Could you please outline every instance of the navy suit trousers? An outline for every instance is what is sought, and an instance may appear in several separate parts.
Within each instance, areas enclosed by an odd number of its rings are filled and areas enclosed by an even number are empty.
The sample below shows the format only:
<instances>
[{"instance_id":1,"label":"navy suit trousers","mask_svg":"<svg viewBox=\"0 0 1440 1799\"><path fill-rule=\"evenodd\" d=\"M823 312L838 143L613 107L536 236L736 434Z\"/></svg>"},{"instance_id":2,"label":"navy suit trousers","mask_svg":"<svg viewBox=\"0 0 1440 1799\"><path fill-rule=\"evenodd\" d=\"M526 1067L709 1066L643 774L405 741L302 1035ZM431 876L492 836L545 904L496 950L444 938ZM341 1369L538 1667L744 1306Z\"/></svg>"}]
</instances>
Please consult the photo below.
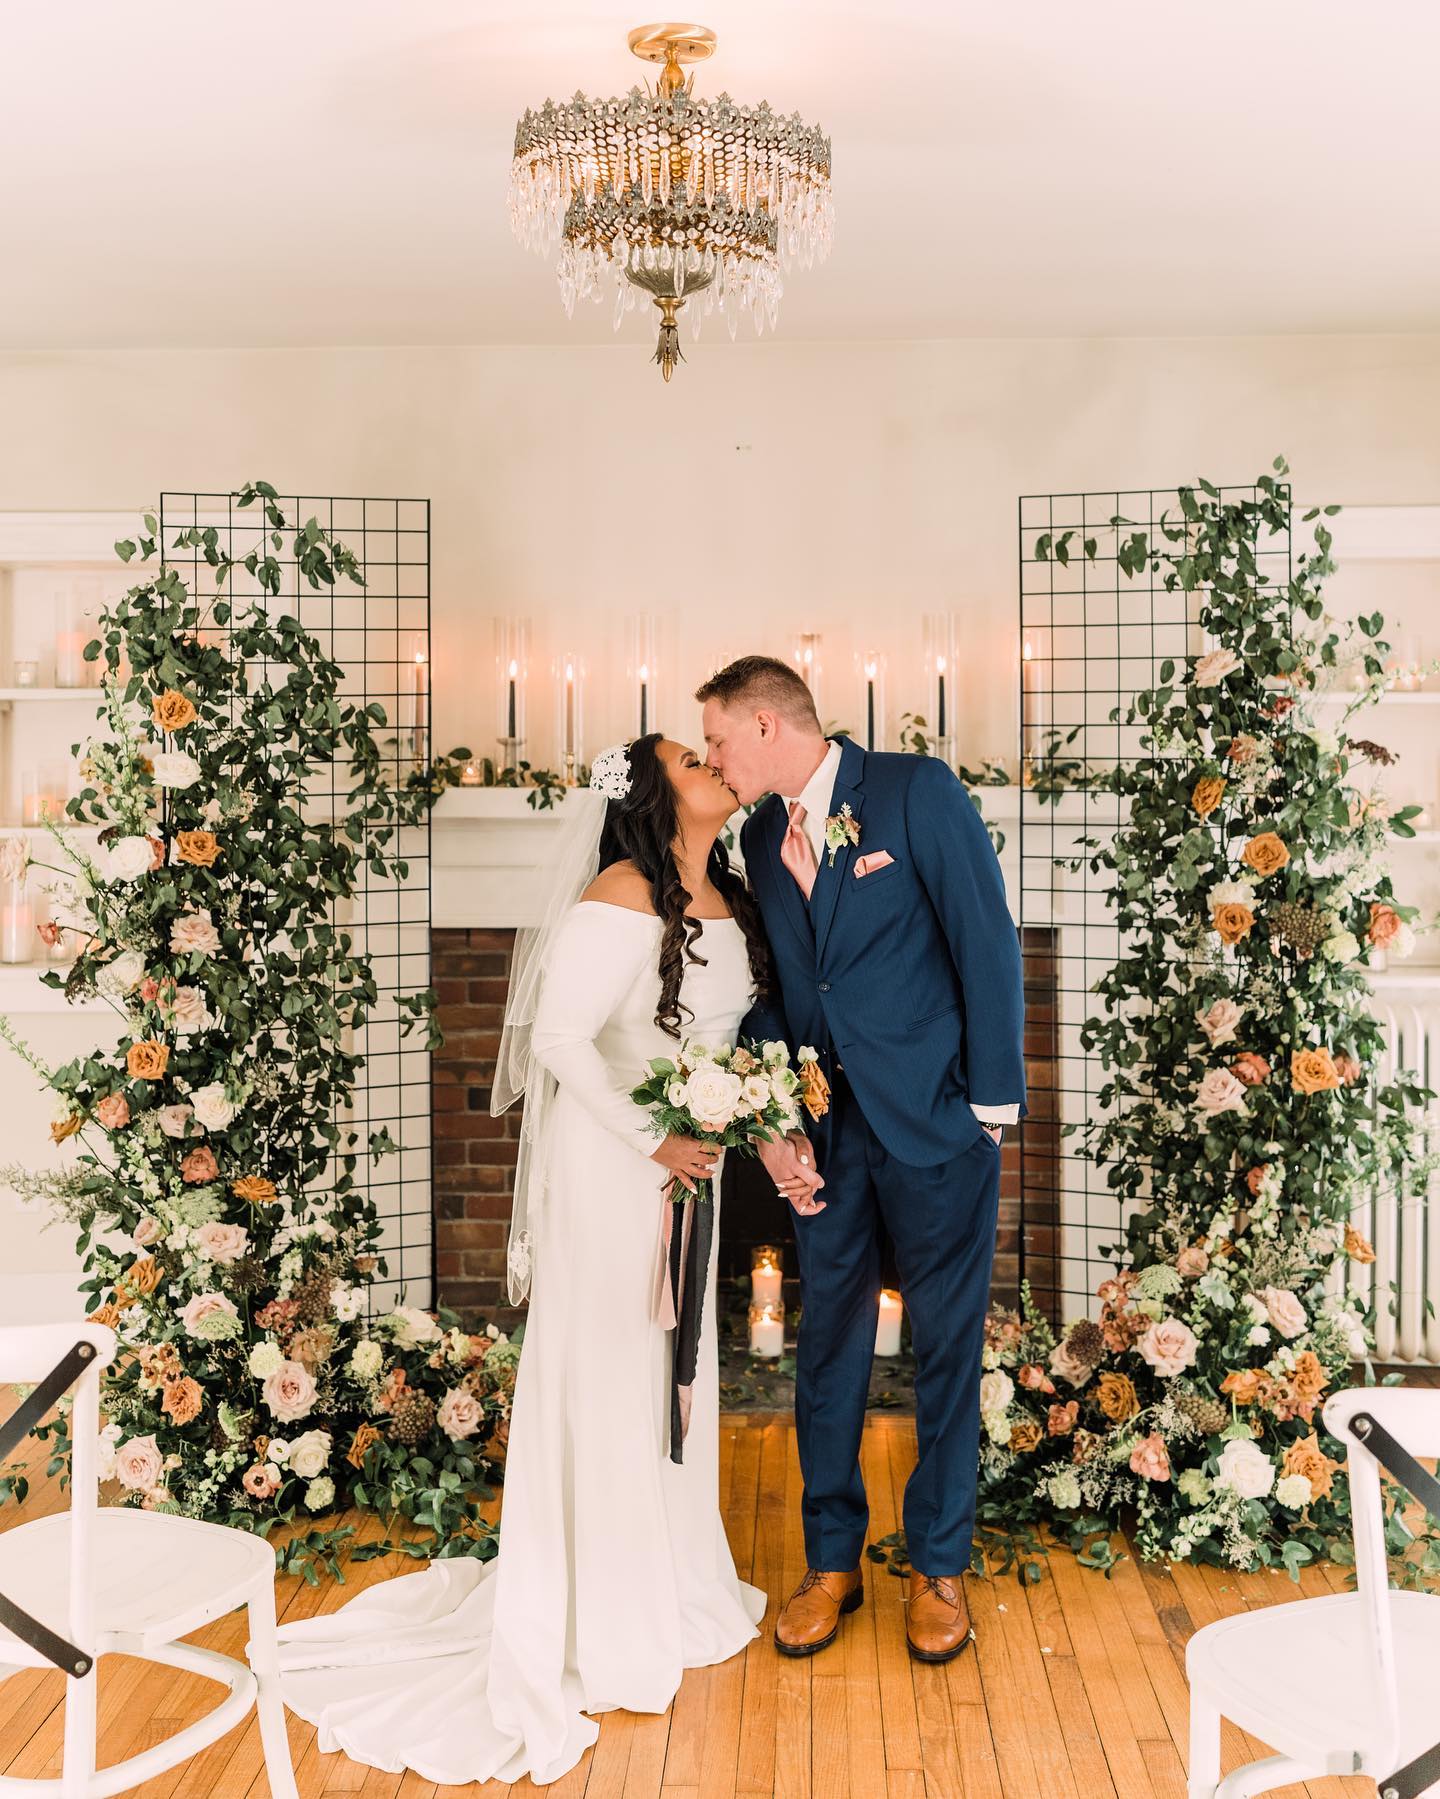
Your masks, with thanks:
<instances>
[{"instance_id":1,"label":"navy suit trousers","mask_svg":"<svg viewBox=\"0 0 1440 1799\"><path fill-rule=\"evenodd\" d=\"M1001 1151L987 1132L951 1159L926 1168L903 1163L886 1151L864 1118L843 1073L836 1074L820 1163L825 1211L795 1218L803 1301L797 1352L796 1423L804 1490L802 1512L808 1565L838 1572L857 1567L866 1541L868 1510L860 1467L860 1450L877 1325L881 1222L891 1235L917 1363L916 1396L917 1465L905 1489L903 1519L912 1566L923 1574L956 1575L969 1567L976 1504L981 1358L997 1226Z\"/></svg>"}]
</instances>

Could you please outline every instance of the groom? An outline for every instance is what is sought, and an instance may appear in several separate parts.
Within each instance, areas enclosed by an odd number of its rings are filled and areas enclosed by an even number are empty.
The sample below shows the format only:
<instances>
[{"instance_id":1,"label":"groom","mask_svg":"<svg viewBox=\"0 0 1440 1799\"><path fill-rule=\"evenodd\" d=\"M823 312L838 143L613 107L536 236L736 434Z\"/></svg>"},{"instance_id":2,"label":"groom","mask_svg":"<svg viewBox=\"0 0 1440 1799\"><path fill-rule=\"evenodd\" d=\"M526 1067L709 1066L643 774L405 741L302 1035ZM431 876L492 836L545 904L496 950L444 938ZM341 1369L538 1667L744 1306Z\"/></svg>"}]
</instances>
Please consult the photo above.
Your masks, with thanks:
<instances>
[{"instance_id":1,"label":"groom","mask_svg":"<svg viewBox=\"0 0 1440 1799\"><path fill-rule=\"evenodd\" d=\"M745 804L767 795L740 832L746 869L770 938L778 987L742 1022L741 1035L814 1045L831 1086L830 1110L814 1125L815 1156L801 1133L764 1151L765 1167L795 1209L803 1311L797 1350L796 1416L808 1571L775 1625L777 1650L807 1656L835 1641L841 1616L862 1603L861 1555L869 1522L859 1457L877 1322L881 1223L893 1239L916 1358L917 1465L904 1492L904 1521L910 1562L906 1637L917 1660L947 1662L972 1639L960 1575L969 1567L977 1487L980 1363L998 1210L1001 1125L1019 1117L1024 1100L1022 963L996 856L973 802L947 765L921 756L866 752L849 739L824 737L807 684L785 662L755 655L733 662L698 689L709 762Z\"/></svg>"}]
</instances>

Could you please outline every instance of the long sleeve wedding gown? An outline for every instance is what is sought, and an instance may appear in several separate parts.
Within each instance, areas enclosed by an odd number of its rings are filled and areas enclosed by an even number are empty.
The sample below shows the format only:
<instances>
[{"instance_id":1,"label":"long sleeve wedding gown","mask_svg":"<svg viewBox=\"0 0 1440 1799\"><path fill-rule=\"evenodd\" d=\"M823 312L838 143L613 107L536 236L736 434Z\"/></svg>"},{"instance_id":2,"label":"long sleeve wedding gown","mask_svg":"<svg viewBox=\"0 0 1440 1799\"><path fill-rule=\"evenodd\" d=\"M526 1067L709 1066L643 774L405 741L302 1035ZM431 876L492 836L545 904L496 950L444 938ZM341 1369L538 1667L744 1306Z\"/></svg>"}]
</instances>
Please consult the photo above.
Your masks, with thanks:
<instances>
[{"instance_id":1,"label":"long sleeve wedding gown","mask_svg":"<svg viewBox=\"0 0 1440 1799\"><path fill-rule=\"evenodd\" d=\"M599 1733L591 1715L611 1709L664 1712L687 1669L727 1660L756 1635L766 1596L738 1580L718 1509L718 1389L715 1270L712 1262L683 1464L668 1460L668 1335L654 1317L665 1173L649 1156L655 1142L628 1093L652 1058L676 1047L655 1023L661 922L652 915L582 900L559 928L533 1028L533 1055L558 1077L543 1156L543 1197L531 1218L536 1270L509 1435L498 1559L451 1559L371 1588L335 1613L281 1629L284 1700L319 1729L319 1747L395 1773L407 1768L442 1786L492 1778L552 1783L574 1766ZM698 950L708 961L683 965L684 1034L706 1044L733 1042L752 990L743 933L731 919L704 920Z\"/></svg>"}]
</instances>

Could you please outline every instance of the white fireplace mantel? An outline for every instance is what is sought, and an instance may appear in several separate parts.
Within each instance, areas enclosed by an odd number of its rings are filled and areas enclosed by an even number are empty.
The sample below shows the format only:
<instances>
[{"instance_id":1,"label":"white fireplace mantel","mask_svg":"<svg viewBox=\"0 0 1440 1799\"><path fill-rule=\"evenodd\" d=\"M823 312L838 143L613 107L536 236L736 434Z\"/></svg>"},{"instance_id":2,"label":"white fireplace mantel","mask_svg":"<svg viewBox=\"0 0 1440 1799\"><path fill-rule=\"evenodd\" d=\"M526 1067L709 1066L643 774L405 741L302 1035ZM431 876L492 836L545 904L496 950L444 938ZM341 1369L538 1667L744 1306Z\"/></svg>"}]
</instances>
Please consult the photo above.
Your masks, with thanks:
<instances>
[{"instance_id":1,"label":"white fireplace mantel","mask_svg":"<svg viewBox=\"0 0 1440 1799\"><path fill-rule=\"evenodd\" d=\"M439 796L433 815L432 864L432 921L436 928L509 928L539 921L544 899L541 871L563 823L564 796L548 811L531 808L526 792L514 789L454 788ZM1018 906L1018 787L981 788L984 818L999 825L1007 838L1001 862L1013 914Z\"/></svg>"}]
</instances>

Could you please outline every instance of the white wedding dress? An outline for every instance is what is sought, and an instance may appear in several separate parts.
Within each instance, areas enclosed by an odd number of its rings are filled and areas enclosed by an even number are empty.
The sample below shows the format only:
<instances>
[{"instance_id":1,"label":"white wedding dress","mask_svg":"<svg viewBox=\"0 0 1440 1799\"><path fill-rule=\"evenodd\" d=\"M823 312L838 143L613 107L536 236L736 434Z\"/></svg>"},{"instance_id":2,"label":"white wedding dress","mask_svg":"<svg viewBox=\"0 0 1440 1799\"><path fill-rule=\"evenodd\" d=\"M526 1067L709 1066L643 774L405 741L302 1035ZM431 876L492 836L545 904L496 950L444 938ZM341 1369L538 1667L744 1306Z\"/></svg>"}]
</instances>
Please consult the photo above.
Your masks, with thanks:
<instances>
[{"instance_id":1,"label":"white wedding dress","mask_svg":"<svg viewBox=\"0 0 1440 1799\"><path fill-rule=\"evenodd\" d=\"M448 1786L483 1780L554 1782L574 1766L599 1733L590 1715L612 1709L663 1713L676 1694L684 1669L726 1661L756 1635L766 1595L738 1580L719 1514L716 1283L712 1259L683 1464L668 1460L669 1335L655 1319L665 1173L648 1155L655 1144L629 1094L651 1059L677 1047L655 1024L661 921L649 914L582 900L560 924L533 1025L533 1055L558 1078L543 1157L543 1199L531 1210L535 1275L508 1440L499 1557L486 1565L461 1557L374 1586L334 1613L281 1629L282 1695L294 1711L318 1727L320 1749ZM704 920L697 948L708 964L684 963L682 1031L702 1043L733 1042L752 989L743 934L731 919Z\"/></svg>"}]
</instances>

